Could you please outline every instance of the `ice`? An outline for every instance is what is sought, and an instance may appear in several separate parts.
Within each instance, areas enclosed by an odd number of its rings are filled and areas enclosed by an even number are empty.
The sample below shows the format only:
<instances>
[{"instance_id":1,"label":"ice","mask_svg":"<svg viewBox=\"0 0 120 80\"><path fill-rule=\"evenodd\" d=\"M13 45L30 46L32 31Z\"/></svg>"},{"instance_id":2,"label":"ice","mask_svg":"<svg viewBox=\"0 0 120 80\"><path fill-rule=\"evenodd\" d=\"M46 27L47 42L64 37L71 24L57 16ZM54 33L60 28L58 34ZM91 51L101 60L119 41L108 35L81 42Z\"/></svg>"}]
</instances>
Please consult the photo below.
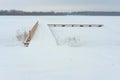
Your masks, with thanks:
<instances>
[{"instance_id":1,"label":"ice","mask_svg":"<svg viewBox=\"0 0 120 80\"><path fill-rule=\"evenodd\" d=\"M0 16L0 37L0 80L120 80L120 75L119 77L120 71L120 39L119 35L120 31L119 23L120 21L120 17L118 16L114 17L110 16ZM36 21L39 21L39 26L33 38L30 43L29 47L24 47L23 44L16 39L16 31L19 30L28 30L34 25ZM96 27L88 27L78 28L80 27L74 28L66 28L54 27L50 28L47 24L67 24L65 23L70 24L104 24L104 26L100 28Z\"/></svg>"}]
</instances>

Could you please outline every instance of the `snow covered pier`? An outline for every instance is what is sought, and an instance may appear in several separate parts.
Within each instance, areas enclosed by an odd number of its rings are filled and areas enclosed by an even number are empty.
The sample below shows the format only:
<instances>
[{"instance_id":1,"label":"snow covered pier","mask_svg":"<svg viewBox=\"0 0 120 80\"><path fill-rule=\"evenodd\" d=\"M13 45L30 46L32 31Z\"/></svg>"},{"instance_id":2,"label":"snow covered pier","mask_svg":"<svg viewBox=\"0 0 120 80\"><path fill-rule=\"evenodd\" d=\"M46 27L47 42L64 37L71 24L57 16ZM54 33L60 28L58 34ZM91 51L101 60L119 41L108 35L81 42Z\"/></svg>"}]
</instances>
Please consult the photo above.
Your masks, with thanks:
<instances>
[{"instance_id":1,"label":"snow covered pier","mask_svg":"<svg viewBox=\"0 0 120 80\"><path fill-rule=\"evenodd\" d=\"M34 35L37 28L39 24L38 23L37 21L34 26L33 26L29 32L28 36L27 37L24 42L24 45L27 47L29 44Z\"/></svg>"},{"instance_id":2,"label":"snow covered pier","mask_svg":"<svg viewBox=\"0 0 120 80\"><path fill-rule=\"evenodd\" d=\"M49 27L102 27L104 25L102 24L48 24Z\"/></svg>"}]
</instances>

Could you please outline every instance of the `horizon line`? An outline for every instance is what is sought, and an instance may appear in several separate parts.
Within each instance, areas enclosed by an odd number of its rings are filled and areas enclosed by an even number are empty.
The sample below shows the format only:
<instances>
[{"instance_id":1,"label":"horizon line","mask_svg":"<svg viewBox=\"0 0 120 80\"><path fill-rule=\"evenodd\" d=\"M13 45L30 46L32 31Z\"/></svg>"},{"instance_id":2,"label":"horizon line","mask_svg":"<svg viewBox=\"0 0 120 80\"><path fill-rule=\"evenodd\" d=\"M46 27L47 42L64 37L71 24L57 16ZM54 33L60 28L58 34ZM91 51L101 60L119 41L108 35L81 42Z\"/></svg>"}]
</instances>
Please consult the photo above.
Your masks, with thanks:
<instances>
[{"instance_id":1,"label":"horizon line","mask_svg":"<svg viewBox=\"0 0 120 80\"><path fill-rule=\"evenodd\" d=\"M71 11L60 11L54 10L42 11L44 10L36 11L33 10L29 11L25 10L13 9L7 9L9 10L5 9L0 9L0 11L13 11L11 10L16 11L31 12L120 12L120 11L113 11L101 10L78 10L76 11L77 10Z\"/></svg>"}]
</instances>

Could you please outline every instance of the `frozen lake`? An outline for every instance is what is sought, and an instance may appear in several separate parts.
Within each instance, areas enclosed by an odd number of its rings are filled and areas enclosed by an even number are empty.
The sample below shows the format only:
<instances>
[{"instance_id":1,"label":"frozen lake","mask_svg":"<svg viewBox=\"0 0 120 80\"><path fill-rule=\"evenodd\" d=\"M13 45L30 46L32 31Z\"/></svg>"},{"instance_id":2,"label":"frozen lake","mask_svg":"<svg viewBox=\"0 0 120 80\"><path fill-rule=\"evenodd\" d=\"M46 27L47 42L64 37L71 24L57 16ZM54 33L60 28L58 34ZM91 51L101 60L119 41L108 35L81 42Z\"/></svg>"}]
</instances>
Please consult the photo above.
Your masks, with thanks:
<instances>
[{"instance_id":1,"label":"frozen lake","mask_svg":"<svg viewBox=\"0 0 120 80\"><path fill-rule=\"evenodd\" d=\"M0 50L0 80L54 80L119 80L120 78L119 76L120 72L120 36L119 38L120 30L120 17L116 16L112 17L113 16L0 16ZM19 30L21 31L28 30L33 26L36 21L39 21L39 27L33 39L30 44L27 48L23 46L22 42L19 42L16 38L16 31ZM96 27L71 27L67 28L65 27L54 27L50 28L47 24L103 24L104 26L100 28Z\"/></svg>"}]
</instances>

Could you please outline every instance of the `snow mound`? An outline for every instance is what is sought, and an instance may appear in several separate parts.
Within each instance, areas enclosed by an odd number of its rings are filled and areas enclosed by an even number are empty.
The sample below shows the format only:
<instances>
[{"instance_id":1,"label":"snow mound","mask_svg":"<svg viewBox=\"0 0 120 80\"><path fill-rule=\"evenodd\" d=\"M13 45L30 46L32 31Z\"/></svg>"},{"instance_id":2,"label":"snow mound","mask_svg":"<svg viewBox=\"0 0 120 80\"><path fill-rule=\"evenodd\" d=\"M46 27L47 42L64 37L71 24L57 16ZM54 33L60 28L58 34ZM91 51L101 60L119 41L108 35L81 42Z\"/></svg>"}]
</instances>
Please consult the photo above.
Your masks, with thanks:
<instances>
[{"instance_id":1,"label":"snow mound","mask_svg":"<svg viewBox=\"0 0 120 80\"><path fill-rule=\"evenodd\" d=\"M75 36L69 36L64 39L60 39L58 38L56 42L58 46L59 45L60 46L61 45L65 45L73 47L79 47L80 45L80 38Z\"/></svg>"}]
</instances>

